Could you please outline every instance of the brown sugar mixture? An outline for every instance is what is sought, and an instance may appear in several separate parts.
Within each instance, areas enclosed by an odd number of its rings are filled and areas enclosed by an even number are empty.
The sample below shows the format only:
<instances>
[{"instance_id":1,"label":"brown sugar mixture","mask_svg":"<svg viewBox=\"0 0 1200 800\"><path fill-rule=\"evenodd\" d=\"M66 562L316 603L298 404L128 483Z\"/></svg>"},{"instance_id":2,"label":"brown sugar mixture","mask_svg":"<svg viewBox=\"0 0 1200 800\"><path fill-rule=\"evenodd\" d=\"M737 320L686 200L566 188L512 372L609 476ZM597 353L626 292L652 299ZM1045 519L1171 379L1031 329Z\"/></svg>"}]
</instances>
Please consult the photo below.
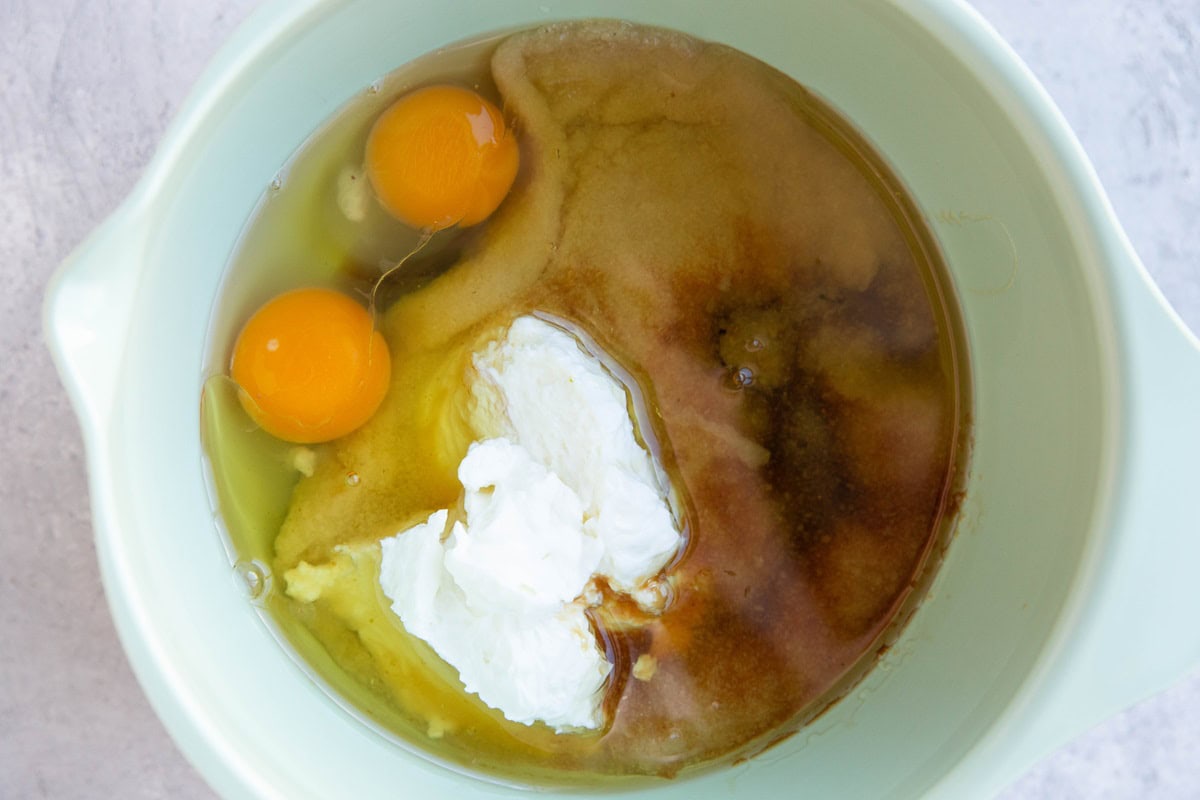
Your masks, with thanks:
<instances>
[{"instance_id":1,"label":"brown sugar mixture","mask_svg":"<svg viewBox=\"0 0 1200 800\"><path fill-rule=\"evenodd\" d=\"M610 776L665 775L750 754L801 726L869 668L899 614L909 607L953 513L965 440L966 364L947 280L921 221L886 166L838 116L790 79L737 51L673 33L613 22L560 24L512 35L493 50L490 75L521 142L522 169L512 194L445 272L393 296L381 325L392 354L393 380L383 407L363 429L320 450L314 471L297 484L275 545L274 573L293 576L282 611L303 623L298 650L321 651L314 664L380 723L443 760L529 783L594 783ZM519 314L552 314L581 328L633 376L647 400L659 457L681 499L689 545L667 569L674 596L661 616L618 609L593 618L615 666L605 701L610 723L600 732L557 734L546 727L514 724L463 691L453 672L403 630L378 588L378 542L452 504L459 490L455 469L470 439L462 429L465 372L473 351Z\"/></svg>"}]
</instances>

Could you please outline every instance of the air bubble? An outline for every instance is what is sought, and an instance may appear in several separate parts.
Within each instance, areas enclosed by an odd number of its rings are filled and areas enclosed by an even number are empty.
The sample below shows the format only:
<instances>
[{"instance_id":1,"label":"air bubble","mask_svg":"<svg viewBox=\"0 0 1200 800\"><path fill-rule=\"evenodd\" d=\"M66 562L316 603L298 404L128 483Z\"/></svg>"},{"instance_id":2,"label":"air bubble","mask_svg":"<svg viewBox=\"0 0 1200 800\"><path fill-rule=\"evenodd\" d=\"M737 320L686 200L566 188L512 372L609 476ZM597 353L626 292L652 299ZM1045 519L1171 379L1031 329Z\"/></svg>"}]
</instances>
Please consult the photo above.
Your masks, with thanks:
<instances>
[{"instance_id":1,"label":"air bubble","mask_svg":"<svg viewBox=\"0 0 1200 800\"><path fill-rule=\"evenodd\" d=\"M234 568L238 581L250 600L254 601L262 599L269 590L271 582L271 571L267 566L257 561L239 561Z\"/></svg>"},{"instance_id":2,"label":"air bubble","mask_svg":"<svg viewBox=\"0 0 1200 800\"><path fill-rule=\"evenodd\" d=\"M375 81L370 84L367 88L367 93L370 95L374 95L380 93L381 86L379 81Z\"/></svg>"},{"instance_id":3,"label":"air bubble","mask_svg":"<svg viewBox=\"0 0 1200 800\"><path fill-rule=\"evenodd\" d=\"M763 350L765 346L764 342L758 338L752 338L746 343L745 348L748 352L759 352Z\"/></svg>"},{"instance_id":4,"label":"air bubble","mask_svg":"<svg viewBox=\"0 0 1200 800\"><path fill-rule=\"evenodd\" d=\"M282 178L279 176L275 176L272 180L270 184L270 192L276 193L280 191L282 186Z\"/></svg>"},{"instance_id":5,"label":"air bubble","mask_svg":"<svg viewBox=\"0 0 1200 800\"><path fill-rule=\"evenodd\" d=\"M345 480L347 486L353 487L360 485L361 479L357 472L352 471L347 473Z\"/></svg>"},{"instance_id":6,"label":"air bubble","mask_svg":"<svg viewBox=\"0 0 1200 800\"><path fill-rule=\"evenodd\" d=\"M752 370L748 367L743 366L729 371L725 378L725 387L735 391L747 388L753 385L755 376Z\"/></svg>"}]
</instances>

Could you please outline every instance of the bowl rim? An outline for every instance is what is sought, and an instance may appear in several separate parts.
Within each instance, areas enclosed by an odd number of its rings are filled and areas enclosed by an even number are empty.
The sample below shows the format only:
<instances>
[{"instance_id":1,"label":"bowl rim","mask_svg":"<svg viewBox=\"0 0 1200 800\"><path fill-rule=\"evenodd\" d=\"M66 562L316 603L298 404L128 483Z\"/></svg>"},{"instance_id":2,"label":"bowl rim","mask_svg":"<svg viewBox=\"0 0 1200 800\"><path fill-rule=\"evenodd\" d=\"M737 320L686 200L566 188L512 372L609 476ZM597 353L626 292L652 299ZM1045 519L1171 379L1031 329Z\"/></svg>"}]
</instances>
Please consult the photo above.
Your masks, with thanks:
<instances>
[{"instance_id":1,"label":"bowl rim","mask_svg":"<svg viewBox=\"0 0 1200 800\"><path fill-rule=\"evenodd\" d=\"M1088 236L1097 252L1105 254L1103 293L1116 295L1113 272L1129 269L1193 350L1200 350L1200 343L1164 301L1133 251L1082 147L1044 89L1011 48L965 0L907 0L901 10L965 60L969 56L993 91L1004 91L1025 114L1031 127L1055 155L1065 180L1061 182L1063 197L1073 202L1084 225L1078 233ZM296 32L319 22L338 4L319 0L274 0L255 10L218 52L170 124L155 155L131 195L104 225L104 230L135 229L159 197L170 191L173 173L192 140L202 134L240 79ZM94 235L54 275L47 293L45 329L50 347L81 425L88 452L88 468L102 577L123 644L145 691L155 700L148 675L157 671L164 687L175 687L178 676L169 671L166 657L139 634L148 624L129 600L125 585L129 579L112 551L112 538L107 531L116 519L105 470L109 450L107 422L73 367L53 308L71 277L72 267L94 243ZM1089 615L1088 603L1103 574L1106 544L1116 523L1109 523L1103 536L1091 537L1060 616L1019 691L972 752L997 749L1025 723L1044 686L1054 682L1058 664L1077 639L1074 632ZM183 713L192 729L186 737L181 734L182 723L170 728L190 759L212 783L227 792L241 786L267 797L274 793L271 784L227 747L214 758L201 758L202 751L221 750L221 739L206 721L203 709L193 705ZM1129 372L1122 359L1111 372L1114 392L1112 430L1118 433L1112 467L1104 479L1108 503L1101 516L1111 520L1126 502L1120 478L1124 471L1122 454L1129 449L1131 403L1123 379ZM1132 323L1124 308L1118 308L1111 340L1111 353L1124 352L1119 343ZM171 692L171 702L188 703L183 693ZM127 267L136 281L136 259L128 259ZM165 720L161 699L153 704Z\"/></svg>"}]
</instances>

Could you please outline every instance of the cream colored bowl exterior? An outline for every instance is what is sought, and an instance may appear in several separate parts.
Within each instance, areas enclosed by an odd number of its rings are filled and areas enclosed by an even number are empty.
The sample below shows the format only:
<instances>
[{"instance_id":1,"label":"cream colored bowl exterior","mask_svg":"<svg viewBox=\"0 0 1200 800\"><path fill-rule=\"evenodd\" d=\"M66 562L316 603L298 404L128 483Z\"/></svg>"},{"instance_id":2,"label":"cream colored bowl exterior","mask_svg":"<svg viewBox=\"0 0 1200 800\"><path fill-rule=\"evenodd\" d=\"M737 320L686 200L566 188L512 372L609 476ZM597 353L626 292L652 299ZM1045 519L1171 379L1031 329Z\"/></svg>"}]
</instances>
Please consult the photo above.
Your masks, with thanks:
<instances>
[{"instance_id":1,"label":"cream colored bowl exterior","mask_svg":"<svg viewBox=\"0 0 1200 800\"><path fill-rule=\"evenodd\" d=\"M966 319L974 367L976 441L962 521L934 587L892 651L862 685L805 731L744 766L639 792L648 797L960 797L990 794L1058 741L1171 680L1200 659L1193 611L1199 607L1200 523L1188 462L1200 448L1200 348L1168 310L1133 253L1075 139L1023 65L974 13L958 2L853 0L760 3L533 0L311 1L269 3L237 32L196 88L134 195L61 268L46 299L46 331L87 439L97 545L112 613L140 681L183 750L217 789L230 797L491 797L515 793L430 764L365 727L314 684L274 640L237 586L205 493L197 412L206 327L224 266L244 222L275 173L312 129L373 80L413 56L478 33L557 19L604 15L669 26L743 48L817 90L860 126L895 166L928 216L951 264Z\"/></svg>"}]
</instances>

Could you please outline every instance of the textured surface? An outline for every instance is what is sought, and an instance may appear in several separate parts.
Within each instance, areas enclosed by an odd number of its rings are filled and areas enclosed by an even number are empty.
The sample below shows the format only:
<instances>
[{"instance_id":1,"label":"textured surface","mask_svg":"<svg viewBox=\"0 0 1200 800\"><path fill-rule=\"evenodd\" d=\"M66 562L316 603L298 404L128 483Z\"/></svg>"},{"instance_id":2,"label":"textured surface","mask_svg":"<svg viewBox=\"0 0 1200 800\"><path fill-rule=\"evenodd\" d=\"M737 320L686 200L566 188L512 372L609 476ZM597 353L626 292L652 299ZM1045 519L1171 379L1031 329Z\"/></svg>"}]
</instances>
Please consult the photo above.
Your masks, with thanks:
<instances>
[{"instance_id":1,"label":"textured surface","mask_svg":"<svg viewBox=\"0 0 1200 800\"><path fill-rule=\"evenodd\" d=\"M57 264L123 199L151 156L165 126L212 53L254 5L248 0L123 0L3 0L0 17L0 270L5 291L0 296L0 653L0 797L206 798L211 793L175 749L142 696L120 649L102 596L91 538L80 433L40 338L40 306L46 281ZM1063 110L1092 159L1136 247L1165 293L1193 330L1200 330L1200 83L1200 2L1191 0L972 0L1031 66ZM1170 690L1103 724L1038 765L1005 793L1004 798L1200 798L1200 676L1197 671Z\"/></svg>"}]
</instances>

